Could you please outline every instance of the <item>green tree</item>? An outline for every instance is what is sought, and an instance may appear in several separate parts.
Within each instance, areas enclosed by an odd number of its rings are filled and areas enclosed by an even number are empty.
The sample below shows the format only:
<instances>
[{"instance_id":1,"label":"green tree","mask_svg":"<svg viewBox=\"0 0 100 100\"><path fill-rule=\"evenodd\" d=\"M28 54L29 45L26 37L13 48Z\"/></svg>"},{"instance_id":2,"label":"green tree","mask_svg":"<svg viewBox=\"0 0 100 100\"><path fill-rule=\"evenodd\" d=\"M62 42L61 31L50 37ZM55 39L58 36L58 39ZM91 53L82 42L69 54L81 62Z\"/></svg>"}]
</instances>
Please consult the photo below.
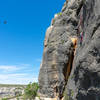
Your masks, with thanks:
<instances>
[{"instance_id":1,"label":"green tree","mask_svg":"<svg viewBox=\"0 0 100 100\"><path fill-rule=\"evenodd\" d=\"M34 99L37 95L38 87L39 89L38 83L29 83L25 89L24 92L24 99L27 99L25 100L29 99L30 100L34 100Z\"/></svg>"}]
</instances>

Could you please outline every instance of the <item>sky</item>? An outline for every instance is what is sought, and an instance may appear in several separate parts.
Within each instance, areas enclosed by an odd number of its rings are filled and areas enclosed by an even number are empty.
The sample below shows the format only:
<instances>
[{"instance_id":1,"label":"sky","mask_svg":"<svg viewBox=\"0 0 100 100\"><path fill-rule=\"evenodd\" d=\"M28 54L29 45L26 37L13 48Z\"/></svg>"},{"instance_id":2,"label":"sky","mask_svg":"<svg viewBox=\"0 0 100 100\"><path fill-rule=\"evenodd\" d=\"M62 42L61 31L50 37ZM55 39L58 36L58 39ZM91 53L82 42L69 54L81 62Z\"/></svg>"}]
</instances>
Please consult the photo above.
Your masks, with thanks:
<instances>
[{"instance_id":1,"label":"sky","mask_svg":"<svg viewBox=\"0 0 100 100\"><path fill-rule=\"evenodd\" d=\"M30 82L38 82L38 76L39 72L40 64L42 60L43 50L43 43L45 36L46 29L48 28L51 22L51 20L54 16L54 14L60 12L65 0L0 0L0 84L27 84ZM7 22L7 24L4 24L5 19Z\"/></svg>"}]
</instances>

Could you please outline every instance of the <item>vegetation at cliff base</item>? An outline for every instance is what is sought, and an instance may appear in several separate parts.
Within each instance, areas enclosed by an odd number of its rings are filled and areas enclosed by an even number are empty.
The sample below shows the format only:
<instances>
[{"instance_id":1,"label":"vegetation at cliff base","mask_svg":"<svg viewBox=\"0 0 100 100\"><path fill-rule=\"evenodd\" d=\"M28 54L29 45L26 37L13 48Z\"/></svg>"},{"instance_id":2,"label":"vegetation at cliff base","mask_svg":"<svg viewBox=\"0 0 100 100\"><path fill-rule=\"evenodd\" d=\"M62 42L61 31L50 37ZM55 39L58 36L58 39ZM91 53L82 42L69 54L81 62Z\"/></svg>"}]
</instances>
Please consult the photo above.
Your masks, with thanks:
<instances>
[{"instance_id":1,"label":"vegetation at cliff base","mask_svg":"<svg viewBox=\"0 0 100 100\"><path fill-rule=\"evenodd\" d=\"M33 99L37 96L37 92L39 88L38 83L29 83L26 87L24 91L24 99L35 100Z\"/></svg>"}]
</instances>

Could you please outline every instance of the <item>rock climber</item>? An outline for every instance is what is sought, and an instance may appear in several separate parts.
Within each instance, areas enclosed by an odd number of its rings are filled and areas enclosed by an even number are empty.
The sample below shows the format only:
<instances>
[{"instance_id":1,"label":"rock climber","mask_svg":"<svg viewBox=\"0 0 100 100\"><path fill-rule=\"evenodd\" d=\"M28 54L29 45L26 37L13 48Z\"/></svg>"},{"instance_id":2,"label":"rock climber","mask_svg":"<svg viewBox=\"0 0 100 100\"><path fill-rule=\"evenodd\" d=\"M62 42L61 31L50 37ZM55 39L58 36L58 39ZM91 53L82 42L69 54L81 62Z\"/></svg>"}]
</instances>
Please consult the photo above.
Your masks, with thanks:
<instances>
[{"instance_id":1,"label":"rock climber","mask_svg":"<svg viewBox=\"0 0 100 100\"><path fill-rule=\"evenodd\" d=\"M81 32L80 35L80 45L82 45L83 39L83 32Z\"/></svg>"},{"instance_id":2,"label":"rock climber","mask_svg":"<svg viewBox=\"0 0 100 100\"><path fill-rule=\"evenodd\" d=\"M80 11L80 19L78 25L75 30L77 30L77 36L78 36L80 41L80 45L82 45L83 37L83 32L84 34L83 29L84 25L83 20L83 6Z\"/></svg>"}]
</instances>

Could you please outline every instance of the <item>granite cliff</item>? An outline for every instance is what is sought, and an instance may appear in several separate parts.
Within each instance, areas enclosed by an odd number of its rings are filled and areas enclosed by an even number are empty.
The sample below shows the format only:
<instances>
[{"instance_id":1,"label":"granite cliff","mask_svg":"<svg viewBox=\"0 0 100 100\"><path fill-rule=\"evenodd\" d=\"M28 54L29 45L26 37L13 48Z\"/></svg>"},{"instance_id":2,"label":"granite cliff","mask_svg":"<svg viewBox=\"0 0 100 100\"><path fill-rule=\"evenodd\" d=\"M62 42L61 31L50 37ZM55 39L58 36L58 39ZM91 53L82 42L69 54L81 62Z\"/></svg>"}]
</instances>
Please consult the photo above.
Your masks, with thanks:
<instances>
[{"instance_id":1,"label":"granite cliff","mask_svg":"<svg viewBox=\"0 0 100 100\"><path fill-rule=\"evenodd\" d=\"M100 100L100 26L100 1L98 0L67 0L64 4L64 5L61 12L57 14L56 14L51 23L51 25L47 30L44 42L44 48L42 64L41 64L39 76L39 84L40 88L39 91L40 97L45 98L57 98L67 100Z\"/></svg>"}]
</instances>

